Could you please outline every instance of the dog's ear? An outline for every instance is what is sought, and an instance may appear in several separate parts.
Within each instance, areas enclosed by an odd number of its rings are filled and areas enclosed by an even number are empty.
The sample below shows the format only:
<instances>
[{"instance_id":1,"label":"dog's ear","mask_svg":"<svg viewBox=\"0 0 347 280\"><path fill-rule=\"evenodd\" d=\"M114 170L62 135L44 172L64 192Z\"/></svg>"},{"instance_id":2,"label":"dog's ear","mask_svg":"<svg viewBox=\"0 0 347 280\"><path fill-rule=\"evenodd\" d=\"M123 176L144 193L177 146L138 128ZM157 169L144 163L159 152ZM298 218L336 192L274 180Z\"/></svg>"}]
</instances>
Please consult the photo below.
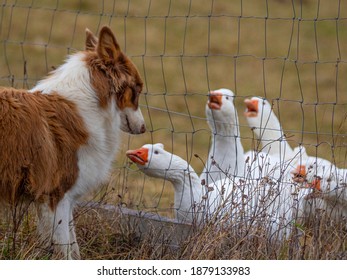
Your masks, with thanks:
<instances>
[{"instance_id":1,"label":"dog's ear","mask_svg":"<svg viewBox=\"0 0 347 280\"><path fill-rule=\"evenodd\" d=\"M98 42L98 38L87 28L86 29L86 34L85 49L88 50L92 51L96 50L96 47Z\"/></svg>"},{"instance_id":2,"label":"dog's ear","mask_svg":"<svg viewBox=\"0 0 347 280\"><path fill-rule=\"evenodd\" d=\"M105 60L117 60L117 59L121 53L121 51L118 43L114 35L108 26L104 26L100 31L99 37L99 41L97 47L97 52L99 56L100 57Z\"/></svg>"}]
</instances>

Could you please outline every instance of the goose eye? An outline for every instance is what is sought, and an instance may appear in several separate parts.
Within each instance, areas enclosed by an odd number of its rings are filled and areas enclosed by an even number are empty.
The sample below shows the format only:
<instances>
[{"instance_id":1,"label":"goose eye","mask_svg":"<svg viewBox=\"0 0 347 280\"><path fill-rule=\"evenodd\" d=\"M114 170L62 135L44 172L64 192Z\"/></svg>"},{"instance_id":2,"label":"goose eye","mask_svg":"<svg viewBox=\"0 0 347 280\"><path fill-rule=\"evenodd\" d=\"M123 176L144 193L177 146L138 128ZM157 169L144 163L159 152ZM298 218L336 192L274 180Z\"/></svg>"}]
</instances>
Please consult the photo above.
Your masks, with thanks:
<instances>
[{"instance_id":1,"label":"goose eye","mask_svg":"<svg viewBox=\"0 0 347 280\"><path fill-rule=\"evenodd\" d=\"M226 99L229 100L229 97L227 95Z\"/></svg>"},{"instance_id":2,"label":"goose eye","mask_svg":"<svg viewBox=\"0 0 347 280\"><path fill-rule=\"evenodd\" d=\"M158 154L160 153L156 150L155 149L154 154Z\"/></svg>"}]
</instances>

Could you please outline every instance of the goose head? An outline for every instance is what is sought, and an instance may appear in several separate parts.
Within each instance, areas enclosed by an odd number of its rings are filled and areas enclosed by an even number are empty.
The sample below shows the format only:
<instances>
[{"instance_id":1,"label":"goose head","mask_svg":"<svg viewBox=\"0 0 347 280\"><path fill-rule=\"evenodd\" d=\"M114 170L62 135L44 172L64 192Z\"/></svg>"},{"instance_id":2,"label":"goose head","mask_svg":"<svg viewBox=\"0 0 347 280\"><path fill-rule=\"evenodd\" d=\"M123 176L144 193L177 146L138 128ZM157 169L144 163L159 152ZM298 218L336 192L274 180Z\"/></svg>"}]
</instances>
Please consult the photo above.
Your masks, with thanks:
<instances>
[{"instance_id":1,"label":"goose head","mask_svg":"<svg viewBox=\"0 0 347 280\"><path fill-rule=\"evenodd\" d=\"M229 129L233 126L238 125L237 120L237 113L234 106L234 94L231 90L222 88L223 89L214 90L209 92L208 99L206 106L206 111L207 121L213 133L221 133Z\"/></svg>"},{"instance_id":2,"label":"goose head","mask_svg":"<svg viewBox=\"0 0 347 280\"><path fill-rule=\"evenodd\" d=\"M328 185L330 186L338 182L337 178L339 174L338 169L329 161L325 159L317 157L309 156L307 155L305 147L301 146L294 148L295 157L293 161L295 164L295 168L292 172L293 178L294 181L302 183L304 182L306 186L314 189L319 191L323 189L325 190Z\"/></svg>"},{"instance_id":3,"label":"goose head","mask_svg":"<svg viewBox=\"0 0 347 280\"><path fill-rule=\"evenodd\" d=\"M178 156L170 153L164 149L164 145L160 143L154 144L144 144L141 148L133 150L128 150L125 155L134 163L135 163L142 172L149 176L159 178L163 178L173 182L180 179L182 177L182 173L185 173L193 170L187 162Z\"/></svg>"},{"instance_id":4,"label":"goose head","mask_svg":"<svg viewBox=\"0 0 347 280\"><path fill-rule=\"evenodd\" d=\"M258 97L253 97L250 99L246 99L244 100L246 107L244 114L246 117L249 126L253 131L256 135L257 139L261 141L264 151L272 155L279 156L281 160L287 160L293 158L293 150L288 143L279 121L272 109L272 105L266 100L262 98Z\"/></svg>"},{"instance_id":5,"label":"goose head","mask_svg":"<svg viewBox=\"0 0 347 280\"><path fill-rule=\"evenodd\" d=\"M245 99L244 101L246 108L244 114L250 127L257 130L266 128L268 127L272 129L280 129L278 120L276 123L277 118L272 111L272 107L270 103L265 99L258 97L253 97L250 99ZM274 122L273 124L270 122Z\"/></svg>"}]
</instances>

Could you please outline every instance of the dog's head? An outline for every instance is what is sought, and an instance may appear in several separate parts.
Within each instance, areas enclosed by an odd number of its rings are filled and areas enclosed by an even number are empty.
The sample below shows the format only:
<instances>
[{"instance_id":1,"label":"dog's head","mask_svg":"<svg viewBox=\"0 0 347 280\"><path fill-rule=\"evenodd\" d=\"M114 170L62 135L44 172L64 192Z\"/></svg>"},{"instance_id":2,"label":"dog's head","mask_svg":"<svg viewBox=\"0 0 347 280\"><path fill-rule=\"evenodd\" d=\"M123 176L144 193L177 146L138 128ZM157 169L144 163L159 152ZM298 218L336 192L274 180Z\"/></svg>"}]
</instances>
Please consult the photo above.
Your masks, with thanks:
<instances>
[{"instance_id":1,"label":"dog's head","mask_svg":"<svg viewBox=\"0 0 347 280\"><path fill-rule=\"evenodd\" d=\"M143 117L139 105L139 96L142 91L143 86L143 82L136 67L132 62L121 50L115 36L108 26L104 26L100 31L97 38L90 30L86 29L86 41L87 63L89 67L91 83L96 93L101 108L108 108L112 102L110 101L115 100L117 108L120 112L121 120L121 129L126 132L133 134L137 134L144 133L146 129Z\"/></svg>"}]
</instances>

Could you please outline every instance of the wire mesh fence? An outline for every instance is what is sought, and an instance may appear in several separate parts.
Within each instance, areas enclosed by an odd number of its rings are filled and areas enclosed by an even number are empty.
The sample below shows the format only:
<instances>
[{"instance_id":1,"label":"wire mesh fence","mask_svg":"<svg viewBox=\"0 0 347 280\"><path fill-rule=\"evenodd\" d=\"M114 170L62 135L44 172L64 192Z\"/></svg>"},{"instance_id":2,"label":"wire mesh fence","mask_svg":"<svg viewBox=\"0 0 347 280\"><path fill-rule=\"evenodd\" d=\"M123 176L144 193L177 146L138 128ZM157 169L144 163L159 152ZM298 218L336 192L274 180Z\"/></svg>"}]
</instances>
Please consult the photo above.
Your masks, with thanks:
<instances>
[{"instance_id":1,"label":"wire mesh fence","mask_svg":"<svg viewBox=\"0 0 347 280\"><path fill-rule=\"evenodd\" d=\"M41 79L62 63L66 56L84 48L85 27L97 33L103 25L108 25L114 31L122 49L134 62L142 75L145 85L140 104L147 126L147 134L139 136L123 135L124 142L115 164L115 170L108 185L98 197L114 203L120 203L130 208L156 212L174 218L174 190L168 180L150 178L139 172L136 166L130 165L125 155L126 150L140 147L146 143L163 143L166 150L183 158L200 174L204 168L213 138L204 113L209 91L221 88L231 89L235 93L234 102L238 117L239 137L245 151L261 148L243 113L246 109L244 99L259 96L269 101L275 114L279 120L289 145L293 148L299 146L305 147L309 155L329 160L340 168L347 168L347 93L347 2L343 0L328 1L302 0L227 1L217 0L195 1L126 0L118 1L41 1L37 0L9 1L4 0L0 8L0 85L18 88L31 88Z\"/></svg>"}]
</instances>

